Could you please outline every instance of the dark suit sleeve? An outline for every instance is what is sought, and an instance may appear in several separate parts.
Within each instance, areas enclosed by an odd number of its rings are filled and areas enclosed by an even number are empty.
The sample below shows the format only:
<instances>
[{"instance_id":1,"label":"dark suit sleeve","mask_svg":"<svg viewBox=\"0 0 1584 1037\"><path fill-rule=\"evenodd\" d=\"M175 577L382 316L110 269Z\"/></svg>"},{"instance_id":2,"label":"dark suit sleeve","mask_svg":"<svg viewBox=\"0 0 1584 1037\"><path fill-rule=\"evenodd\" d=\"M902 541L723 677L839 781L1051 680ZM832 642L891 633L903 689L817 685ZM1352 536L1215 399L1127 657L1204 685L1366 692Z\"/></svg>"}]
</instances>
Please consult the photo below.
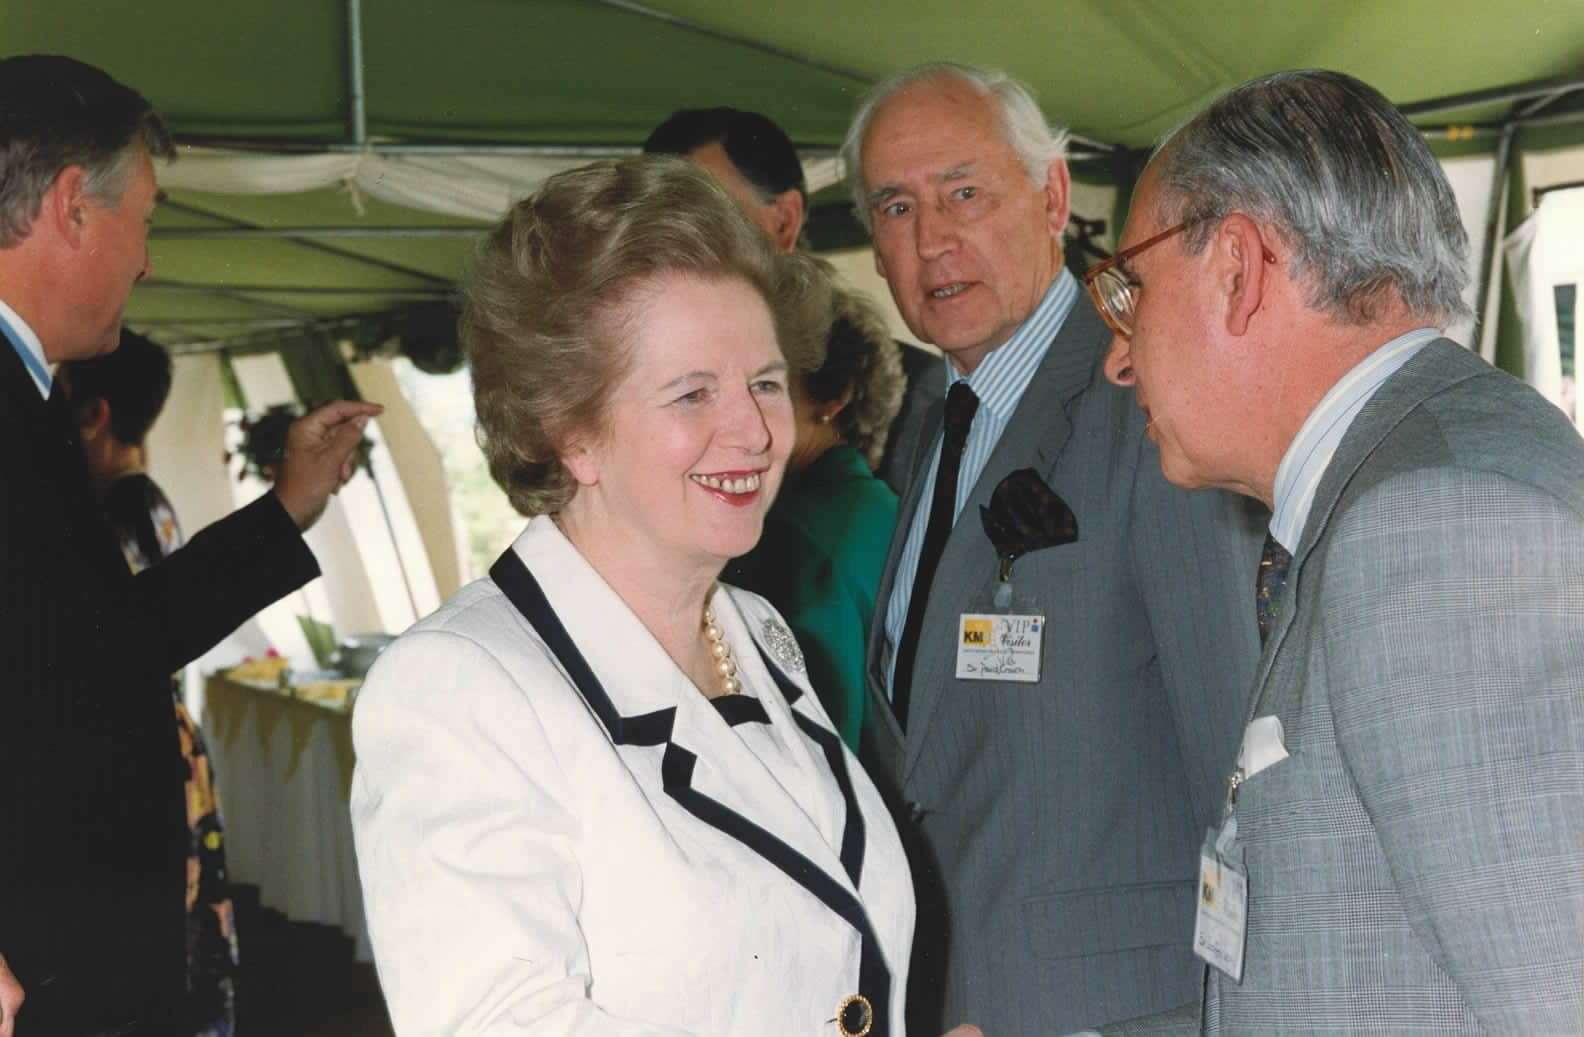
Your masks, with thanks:
<instances>
[{"instance_id":1,"label":"dark suit sleeve","mask_svg":"<svg viewBox=\"0 0 1584 1037\"><path fill-rule=\"evenodd\" d=\"M1219 823L1226 779L1234 764L1260 649L1254 607L1255 572L1268 514L1259 503L1218 490L1182 491L1164 481L1155 447L1143 441L1138 462L1132 516L1135 569L1176 725L1199 827Z\"/></svg>"},{"instance_id":2,"label":"dark suit sleeve","mask_svg":"<svg viewBox=\"0 0 1584 1037\"><path fill-rule=\"evenodd\" d=\"M162 654L161 668L171 672L201 655L248 618L319 575L319 567L292 520L273 493L266 493L253 503L202 530L190 542L157 565L137 575L129 596L120 604L126 615L152 617L155 629L141 632Z\"/></svg>"},{"instance_id":3,"label":"dark suit sleeve","mask_svg":"<svg viewBox=\"0 0 1584 1037\"><path fill-rule=\"evenodd\" d=\"M32 546L8 545L5 555L7 598L31 621L27 627L40 642L39 666L71 666L70 658L91 652L98 659L82 659L95 667L112 658L134 674L169 674L197 657L255 613L319 574L317 564L291 520L272 493L205 529L165 561L125 580L108 578L98 554L114 546L109 530L102 530L104 544L90 542L100 529L79 521L72 535L51 536L48 528L34 525Z\"/></svg>"},{"instance_id":4,"label":"dark suit sleeve","mask_svg":"<svg viewBox=\"0 0 1584 1037\"><path fill-rule=\"evenodd\" d=\"M1454 982L1485 1028L1494 1033L1577 1033L1584 1007L1584 643L1584 518L1540 491L1497 475L1440 468L1399 475L1372 488L1336 519L1319 596L1335 735L1346 770L1372 822L1416 935Z\"/></svg>"},{"instance_id":5,"label":"dark suit sleeve","mask_svg":"<svg viewBox=\"0 0 1584 1037\"><path fill-rule=\"evenodd\" d=\"M159 1004L181 989L183 979L182 872L186 834L169 675L258 610L312 577L318 569L290 518L271 494L205 530L166 561L134 578L95 501L68 421L15 389L0 370L0 489L0 803L0 946L31 993L26 1011L43 1032L53 1032L63 1013L115 1006L135 1013L135 998Z\"/></svg>"}]
</instances>

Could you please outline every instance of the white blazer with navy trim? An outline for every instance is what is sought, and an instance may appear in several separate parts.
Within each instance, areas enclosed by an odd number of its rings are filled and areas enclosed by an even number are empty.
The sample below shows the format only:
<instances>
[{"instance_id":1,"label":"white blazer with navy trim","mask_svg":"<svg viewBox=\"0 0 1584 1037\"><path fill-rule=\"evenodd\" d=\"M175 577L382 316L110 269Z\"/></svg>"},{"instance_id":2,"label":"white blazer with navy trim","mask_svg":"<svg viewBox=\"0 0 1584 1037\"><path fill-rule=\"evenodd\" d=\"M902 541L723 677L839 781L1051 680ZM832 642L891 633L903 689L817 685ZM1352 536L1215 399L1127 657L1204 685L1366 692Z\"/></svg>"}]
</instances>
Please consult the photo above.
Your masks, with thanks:
<instances>
[{"instance_id":1,"label":"white blazer with navy trim","mask_svg":"<svg viewBox=\"0 0 1584 1037\"><path fill-rule=\"evenodd\" d=\"M486 579L471 584L385 651L360 693L352 725L358 760L351 805L360 871L379 976L398 1034L835 1035L838 1005L862 993L875 1006L871 1037L899 1037L914 910L911 880L893 824L871 782L841 743L801 671L776 665L767 632L782 622L765 600L736 588L715 596L714 611L740 668L744 692L724 710L701 695L618 597L547 518L534 519ZM774 773L733 728L738 722L769 724L798 775ZM810 783L835 795L795 798Z\"/></svg>"}]
</instances>

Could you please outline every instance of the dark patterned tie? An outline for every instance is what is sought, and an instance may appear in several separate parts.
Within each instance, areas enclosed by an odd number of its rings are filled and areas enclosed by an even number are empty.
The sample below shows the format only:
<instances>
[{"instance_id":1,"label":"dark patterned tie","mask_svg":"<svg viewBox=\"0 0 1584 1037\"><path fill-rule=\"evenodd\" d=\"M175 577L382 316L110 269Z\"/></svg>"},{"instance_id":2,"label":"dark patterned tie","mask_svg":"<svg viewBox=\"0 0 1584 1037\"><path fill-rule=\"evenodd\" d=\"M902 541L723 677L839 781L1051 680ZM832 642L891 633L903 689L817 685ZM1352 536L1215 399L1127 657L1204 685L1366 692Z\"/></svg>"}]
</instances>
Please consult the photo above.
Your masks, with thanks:
<instances>
[{"instance_id":1,"label":"dark patterned tie","mask_svg":"<svg viewBox=\"0 0 1584 1037\"><path fill-rule=\"evenodd\" d=\"M1264 545L1256 577L1256 613L1261 644L1265 643L1277 615L1281 594L1292 558L1291 554L1268 532Z\"/></svg>"},{"instance_id":2,"label":"dark patterned tie","mask_svg":"<svg viewBox=\"0 0 1584 1037\"><path fill-rule=\"evenodd\" d=\"M906 730L914 666L922 623L935 573L954 522L961 462L966 440L980 401L964 380L951 385L946 399L943 441L930 510L909 602L905 623L897 646L894 669L892 703L900 727Z\"/></svg>"}]
</instances>

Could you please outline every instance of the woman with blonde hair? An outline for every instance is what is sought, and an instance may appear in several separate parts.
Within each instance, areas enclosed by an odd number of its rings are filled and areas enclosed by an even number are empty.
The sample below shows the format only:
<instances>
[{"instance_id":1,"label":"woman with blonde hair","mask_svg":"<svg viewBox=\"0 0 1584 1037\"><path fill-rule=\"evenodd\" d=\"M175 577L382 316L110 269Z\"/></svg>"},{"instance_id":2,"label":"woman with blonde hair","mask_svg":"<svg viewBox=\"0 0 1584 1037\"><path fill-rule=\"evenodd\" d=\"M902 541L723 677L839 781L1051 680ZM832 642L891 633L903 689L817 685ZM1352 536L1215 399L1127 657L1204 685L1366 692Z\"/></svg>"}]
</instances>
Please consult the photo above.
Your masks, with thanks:
<instances>
[{"instance_id":1,"label":"woman with blonde hair","mask_svg":"<svg viewBox=\"0 0 1584 1037\"><path fill-rule=\"evenodd\" d=\"M351 803L371 936L392 1018L399 1034L900 1034L914 900L902 848L876 790L840 742L811 688L797 643L775 610L757 596L716 583L725 561L753 548L792 451L794 414L783 346L818 332L829 300L796 266L784 267L711 180L677 159L602 163L558 175L515 208L487 240L465 287L462 335L472 365L480 433L493 475L530 523L486 579L473 583L385 651L363 687L353 721L358 762Z\"/></svg>"}]
</instances>

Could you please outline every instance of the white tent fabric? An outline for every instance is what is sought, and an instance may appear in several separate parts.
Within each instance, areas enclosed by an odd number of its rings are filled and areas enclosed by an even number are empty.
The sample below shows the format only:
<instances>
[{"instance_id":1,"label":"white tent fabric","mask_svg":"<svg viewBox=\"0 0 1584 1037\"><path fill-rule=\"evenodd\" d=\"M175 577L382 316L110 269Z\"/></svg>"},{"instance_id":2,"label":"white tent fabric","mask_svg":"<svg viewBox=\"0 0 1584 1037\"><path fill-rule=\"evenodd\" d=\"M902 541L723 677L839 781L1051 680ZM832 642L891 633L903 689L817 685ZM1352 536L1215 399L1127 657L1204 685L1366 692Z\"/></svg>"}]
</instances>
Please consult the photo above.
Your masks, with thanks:
<instances>
[{"instance_id":1,"label":"white tent fabric","mask_svg":"<svg viewBox=\"0 0 1584 1037\"><path fill-rule=\"evenodd\" d=\"M349 365L361 398L386 407L377 425L408 501L422 542L413 548L426 554L433 572L433 584L439 600L451 597L472 576L465 555L465 540L452 507L442 457L398 383L392 364L382 359Z\"/></svg>"},{"instance_id":2,"label":"white tent fabric","mask_svg":"<svg viewBox=\"0 0 1584 1037\"><path fill-rule=\"evenodd\" d=\"M1578 423L1580 417L1574 380L1564 372L1558 333L1556 287L1569 284L1584 286L1584 190L1564 190L1544 194L1534 212L1504 240L1505 249L1520 317L1523 325L1526 380ZM1578 297L1581 293L1575 293L1574 328L1579 329Z\"/></svg>"},{"instance_id":3,"label":"white tent fabric","mask_svg":"<svg viewBox=\"0 0 1584 1037\"><path fill-rule=\"evenodd\" d=\"M185 533L190 536L236 508L231 478L224 464L224 398L220 359L216 354L174 357L172 391L159 420L154 425L147 440L149 474L169 496ZM190 709L201 718L204 707L202 674L238 661L246 655L263 655L270 642L255 618L248 622L185 671L185 692Z\"/></svg>"},{"instance_id":4,"label":"white tent fabric","mask_svg":"<svg viewBox=\"0 0 1584 1037\"><path fill-rule=\"evenodd\" d=\"M261 612L188 669L194 677L273 649L290 658L295 668L312 669L313 661L296 619L304 615L332 624L338 636L378 631L400 632L454 591L464 575L448 500L435 451L388 371L383 361L354 367L363 394L386 405L386 415L368 427L377 447L373 456L379 486L361 472L332 502L307 539L325 573L320 579ZM171 400L150 435L150 473L171 497L184 529L190 535L252 499L266 488L254 479L239 483L223 456L226 428L219 357L210 355L176 357ZM278 355L235 357L232 365L253 407L295 401L290 383ZM189 703L201 714L201 679L188 684ZM422 491L426 500L416 503L409 495Z\"/></svg>"},{"instance_id":5,"label":"white tent fabric","mask_svg":"<svg viewBox=\"0 0 1584 1037\"><path fill-rule=\"evenodd\" d=\"M198 147L183 147L176 161L162 163L157 177L164 188L227 194L284 194L344 185L356 202L362 194L416 210L481 221L498 220L515 201L534 191L543 180L557 172L588 163L587 157L492 156L486 155L427 156L384 155L374 151L303 155L272 155ZM811 193L838 181L841 174L840 160L828 156L803 163Z\"/></svg>"}]
</instances>

